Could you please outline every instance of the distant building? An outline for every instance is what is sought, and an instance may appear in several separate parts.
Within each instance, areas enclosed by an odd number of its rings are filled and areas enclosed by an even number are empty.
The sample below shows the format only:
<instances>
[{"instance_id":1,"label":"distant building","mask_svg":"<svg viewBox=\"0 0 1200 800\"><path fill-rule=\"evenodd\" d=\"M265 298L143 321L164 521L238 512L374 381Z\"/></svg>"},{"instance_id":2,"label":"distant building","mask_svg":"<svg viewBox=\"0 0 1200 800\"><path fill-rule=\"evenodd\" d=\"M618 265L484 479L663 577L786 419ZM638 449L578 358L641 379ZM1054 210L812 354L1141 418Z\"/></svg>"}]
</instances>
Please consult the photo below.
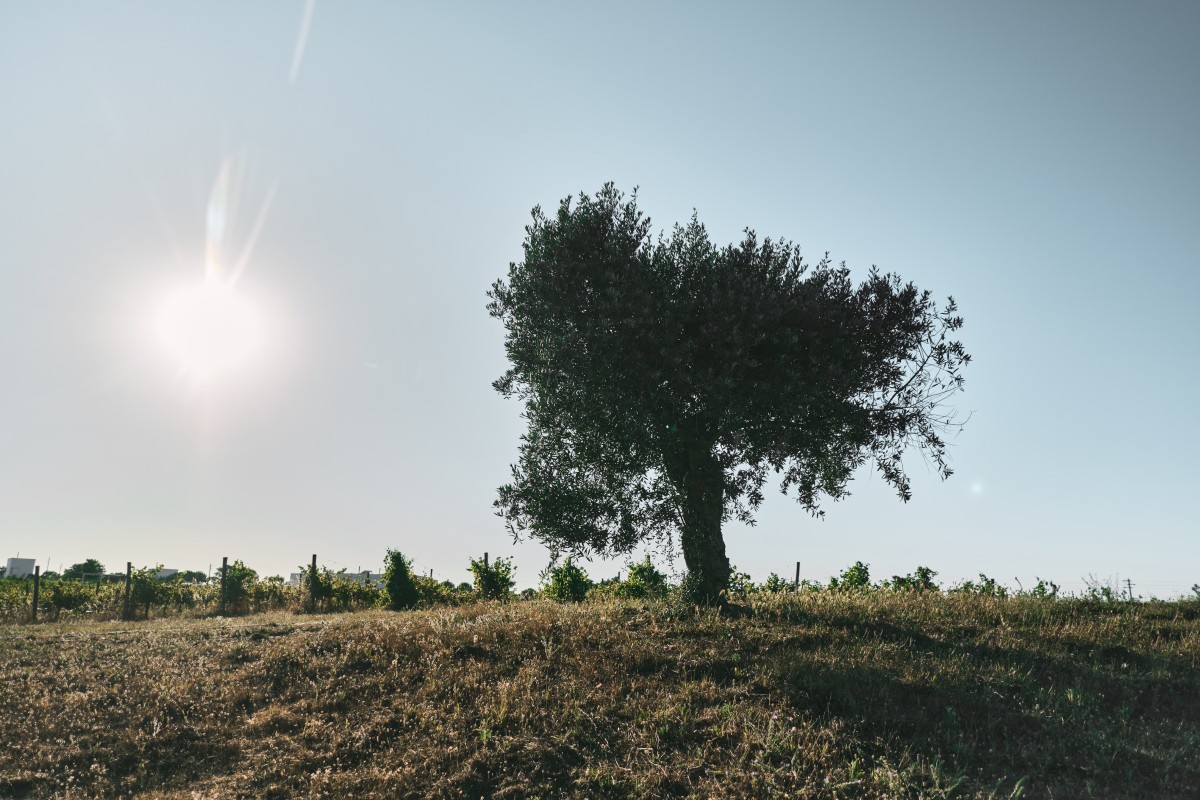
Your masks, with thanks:
<instances>
[{"instance_id":1,"label":"distant building","mask_svg":"<svg viewBox=\"0 0 1200 800\"><path fill-rule=\"evenodd\" d=\"M15 558L8 558L6 566L5 577L17 578L31 576L35 568L35 559Z\"/></svg>"},{"instance_id":2,"label":"distant building","mask_svg":"<svg viewBox=\"0 0 1200 800\"><path fill-rule=\"evenodd\" d=\"M165 580L176 577L179 573L178 569L165 568L160 570L155 576L160 580Z\"/></svg>"},{"instance_id":3,"label":"distant building","mask_svg":"<svg viewBox=\"0 0 1200 800\"><path fill-rule=\"evenodd\" d=\"M336 573L336 575L347 581L352 581L364 585L372 584L377 585L382 584L383 580L382 574L368 571L356 573ZM294 586L302 586L306 573L290 573L288 581L288 584Z\"/></svg>"}]
</instances>

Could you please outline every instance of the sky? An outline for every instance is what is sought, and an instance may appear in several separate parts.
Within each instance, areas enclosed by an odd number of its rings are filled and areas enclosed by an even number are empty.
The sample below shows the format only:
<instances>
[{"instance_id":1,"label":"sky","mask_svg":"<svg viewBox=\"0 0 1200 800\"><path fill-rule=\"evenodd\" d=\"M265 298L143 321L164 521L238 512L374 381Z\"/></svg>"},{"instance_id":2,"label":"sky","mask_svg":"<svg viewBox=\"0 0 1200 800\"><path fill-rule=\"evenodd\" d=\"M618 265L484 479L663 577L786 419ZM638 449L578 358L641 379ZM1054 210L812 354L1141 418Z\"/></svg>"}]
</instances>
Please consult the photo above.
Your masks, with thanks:
<instances>
[{"instance_id":1,"label":"sky","mask_svg":"<svg viewBox=\"0 0 1200 800\"><path fill-rule=\"evenodd\" d=\"M315 554L332 569L377 569L391 547L440 578L467 581L470 556L513 557L518 586L535 585L549 555L537 541L514 542L491 508L524 431L520 405L490 388L506 367L501 324L487 315L485 291L519 257L530 210L615 181L662 230L696 212L717 244L740 240L744 228L796 242L813 262L827 251L861 279L873 264L959 303L971 363L955 406L971 419L952 441L953 478L943 483L916 455L908 459L915 497L904 505L880 478L863 471L821 521L772 491L752 528L726 524L727 551L736 567L761 581L771 572L821 581L862 560L877 580L929 565L947 585L984 573L1014 587L1050 578L1069 590L1130 579L1135 595L1171 597L1200 582L1200 539L1195 506L1200 325L1200 5L1191 2L799 3L610 2L606 3L12 2L0 6L0 559L20 555L53 570L85 559L206 570L228 555L266 574L288 574ZM237 340L210 363L172 322L210 279L238 303L223 309ZM621 558L583 565L597 578L622 570Z\"/></svg>"}]
</instances>

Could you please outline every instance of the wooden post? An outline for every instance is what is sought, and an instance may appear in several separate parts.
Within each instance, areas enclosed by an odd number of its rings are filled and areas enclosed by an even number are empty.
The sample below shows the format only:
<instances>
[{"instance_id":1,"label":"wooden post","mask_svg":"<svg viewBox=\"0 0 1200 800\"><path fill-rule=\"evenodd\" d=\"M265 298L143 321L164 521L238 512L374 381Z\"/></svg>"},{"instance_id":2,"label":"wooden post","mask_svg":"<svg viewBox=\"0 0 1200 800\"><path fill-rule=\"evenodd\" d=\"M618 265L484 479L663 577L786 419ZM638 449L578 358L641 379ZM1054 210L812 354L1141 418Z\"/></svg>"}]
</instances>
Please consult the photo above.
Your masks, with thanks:
<instances>
[{"instance_id":1,"label":"wooden post","mask_svg":"<svg viewBox=\"0 0 1200 800\"><path fill-rule=\"evenodd\" d=\"M485 567L489 567L489 555L486 551L484 554L484 563Z\"/></svg>"},{"instance_id":2,"label":"wooden post","mask_svg":"<svg viewBox=\"0 0 1200 800\"><path fill-rule=\"evenodd\" d=\"M131 581L132 563L127 561L127 566L125 580L123 601L122 618L128 618L130 614L131 592Z\"/></svg>"},{"instance_id":3,"label":"wooden post","mask_svg":"<svg viewBox=\"0 0 1200 800\"><path fill-rule=\"evenodd\" d=\"M226 611L226 582L228 563L228 558L223 556L220 577L219 609L218 613L223 616Z\"/></svg>"},{"instance_id":4,"label":"wooden post","mask_svg":"<svg viewBox=\"0 0 1200 800\"><path fill-rule=\"evenodd\" d=\"M317 554L313 553L312 557L309 577L310 591L310 613L315 613L316 609L316 595L317 589L316 585L317 579Z\"/></svg>"},{"instance_id":5,"label":"wooden post","mask_svg":"<svg viewBox=\"0 0 1200 800\"><path fill-rule=\"evenodd\" d=\"M37 619L38 602L39 598L40 572L40 566L35 565L35 569L33 579L33 586L32 603L31 622L36 623Z\"/></svg>"},{"instance_id":6,"label":"wooden post","mask_svg":"<svg viewBox=\"0 0 1200 800\"><path fill-rule=\"evenodd\" d=\"M801 562L797 560L796 565L794 590L798 591L800 586L800 582Z\"/></svg>"}]
</instances>

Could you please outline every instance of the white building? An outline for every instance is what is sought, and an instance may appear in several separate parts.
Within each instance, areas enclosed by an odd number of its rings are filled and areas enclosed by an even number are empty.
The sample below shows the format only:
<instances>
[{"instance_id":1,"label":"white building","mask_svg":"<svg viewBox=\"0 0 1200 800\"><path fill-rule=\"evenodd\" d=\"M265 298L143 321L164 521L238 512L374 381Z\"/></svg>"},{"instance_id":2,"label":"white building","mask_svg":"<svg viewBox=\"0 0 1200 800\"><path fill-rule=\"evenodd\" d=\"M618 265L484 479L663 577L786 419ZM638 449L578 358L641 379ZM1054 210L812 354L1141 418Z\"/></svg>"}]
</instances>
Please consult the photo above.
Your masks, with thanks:
<instances>
[{"instance_id":1,"label":"white building","mask_svg":"<svg viewBox=\"0 0 1200 800\"><path fill-rule=\"evenodd\" d=\"M345 580L354 582L365 585L370 584L378 585L382 584L383 580L382 574L368 571L356 573L333 573L337 576ZM302 586L306 573L290 573L289 577L288 584L294 586Z\"/></svg>"},{"instance_id":2,"label":"white building","mask_svg":"<svg viewBox=\"0 0 1200 800\"><path fill-rule=\"evenodd\" d=\"M33 574L35 566L35 559L15 558L8 558L4 575L6 577L18 578L30 576Z\"/></svg>"}]
</instances>

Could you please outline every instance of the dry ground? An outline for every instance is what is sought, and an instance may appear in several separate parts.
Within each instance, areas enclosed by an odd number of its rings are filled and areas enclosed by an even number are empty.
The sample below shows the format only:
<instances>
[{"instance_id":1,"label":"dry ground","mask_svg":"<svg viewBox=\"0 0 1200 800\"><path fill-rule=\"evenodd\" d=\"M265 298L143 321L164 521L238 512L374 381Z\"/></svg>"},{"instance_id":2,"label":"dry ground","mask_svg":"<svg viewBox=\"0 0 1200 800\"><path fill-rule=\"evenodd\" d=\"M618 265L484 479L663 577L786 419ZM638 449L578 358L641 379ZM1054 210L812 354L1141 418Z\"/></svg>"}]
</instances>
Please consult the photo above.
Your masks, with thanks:
<instances>
[{"instance_id":1,"label":"dry ground","mask_svg":"<svg viewBox=\"0 0 1200 800\"><path fill-rule=\"evenodd\" d=\"M400 613L374 612L325 616L266 615L240 619L0 627L0 797L275 798L460 798L790 797L851 798L1200 798L1200 602L1117 604L878 592L859 594L821 591L795 596L762 596L740 615L631 603L560 605L539 601Z\"/></svg>"}]
</instances>

